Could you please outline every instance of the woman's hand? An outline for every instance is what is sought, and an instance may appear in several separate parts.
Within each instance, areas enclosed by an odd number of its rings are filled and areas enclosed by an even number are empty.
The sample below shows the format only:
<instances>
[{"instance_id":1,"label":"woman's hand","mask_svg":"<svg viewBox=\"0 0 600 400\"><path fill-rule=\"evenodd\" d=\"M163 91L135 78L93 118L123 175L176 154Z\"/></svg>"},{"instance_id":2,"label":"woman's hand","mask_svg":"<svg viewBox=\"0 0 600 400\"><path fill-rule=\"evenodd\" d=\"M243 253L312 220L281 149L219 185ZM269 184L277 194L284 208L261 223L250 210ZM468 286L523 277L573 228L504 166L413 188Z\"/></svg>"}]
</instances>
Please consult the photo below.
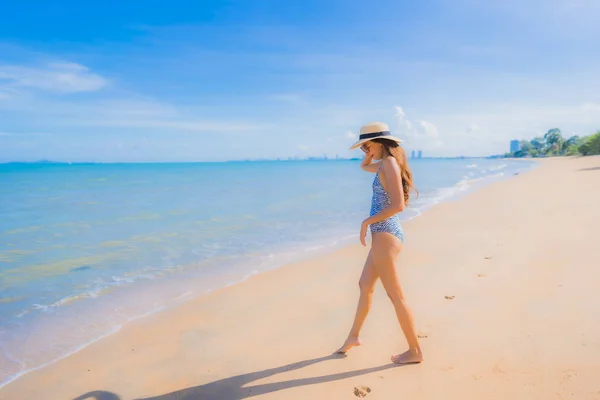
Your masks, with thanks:
<instances>
[{"instance_id":1,"label":"woman's hand","mask_svg":"<svg viewBox=\"0 0 600 400\"><path fill-rule=\"evenodd\" d=\"M360 237L360 241L362 245L366 247L367 246L366 241L366 237L368 226L366 220L362 222L361 226Z\"/></svg>"},{"instance_id":2,"label":"woman's hand","mask_svg":"<svg viewBox=\"0 0 600 400\"><path fill-rule=\"evenodd\" d=\"M361 167L363 168L369 166L372 162L372 156L369 154L365 154L365 156L362 161L361 163Z\"/></svg>"},{"instance_id":3,"label":"woman's hand","mask_svg":"<svg viewBox=\"0 0 600 400\"><path fill-rule=\"evenodd\" d=\"M373 157L367 154L363 159L360 165L361 169L368 172L375 173L378 171L381 164L381 161L373 162Z\"/></svg>"}]
</instances>

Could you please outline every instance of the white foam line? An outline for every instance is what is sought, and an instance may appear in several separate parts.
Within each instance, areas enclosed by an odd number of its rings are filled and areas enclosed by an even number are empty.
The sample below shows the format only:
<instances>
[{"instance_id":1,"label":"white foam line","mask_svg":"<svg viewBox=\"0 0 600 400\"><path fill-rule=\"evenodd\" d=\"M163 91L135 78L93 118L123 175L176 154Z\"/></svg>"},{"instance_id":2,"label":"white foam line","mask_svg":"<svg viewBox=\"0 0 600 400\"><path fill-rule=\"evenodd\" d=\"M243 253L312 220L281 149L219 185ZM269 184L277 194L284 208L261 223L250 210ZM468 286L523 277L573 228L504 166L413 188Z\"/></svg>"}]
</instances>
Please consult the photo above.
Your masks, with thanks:
<instances>
[{"instance_id":1,"label":"white foam line","mask_svg":"<svg viewBox=\"0 0 600 400\"><path fill-rule=\"evenodd\" d=\"M117 332L122 328L122 325L119 325L112 330L105 334L89 342L85 343L81 345L75 349L57 358L45 363L35 367L26 370L20 371L14 375L10 377L5 381L0 384L0 390L2 388L26 374L40 369L50 365L67 357L78 352L88 346L96 342Z\"/></svg>"},{"instance_id":2,"label":"white foam line","mask_svg":"<svg viewBox=\"0 0 600 400\"><path fill-rule=\"evenodd\" d=\"M34 304L28 309L23 310L19 313L14 315L17 317L21 317L26 314L33 311L46 312L52 309L60 307L68 303L91 298L95 298L104 291L114 287L119 287L125 284L130 284L135 283L140 279L148 279L152 280L155 279L155 275L143 274L139 274L133 277L112 276L110 282L102 282L96 285L95 287L80 293L72 294L66 296L50 304ZM164 269L160 271L163 272L168 269Z\"/></svg>"},{"instance_id":3,"label":"white foam line","mask_svg":"<svg viewBox=\"0 0 600 400\"><path fill-rule=\"evenodd\" d=\"M464 178L452 186L439 188L435 190L444 193L434 197L428 202L412 210L417 214L406 218L402 221L409 221L422 215L422 213L431 207L453 198L469 190L473 190L474 188L473 184L480 182L492 182L494 178L505 176L505 172L497 172L499 173L492 174L477 178L467 179L469 178ZM535 164L523 170L514 171L517 173L528 171L534 167L536 163L532 163ZM496 170L505 168L507 165L505 164L496 169Z\"/></svg>"},{"instance_id":4,"label":"white foam line","mask_svg":"<svg viewBox=\"0 0 600 400\"><path fill-rule=\"evenodd\" d=\"M20 371L14 375L9 377L6 381L0 383L0 390L4 387L26 374L40 369L55 363L72 355L97 342L120 331L124 324L121 324L104 334L94 339L79 346L73 350L62 355L43 364L26 370ZM125 322L127 323L134 321L138 319L143 318L165 309L165 306L162 306L132 318Z\"/></svg>"},{"instance_id":5,"label":"white foam line","mask_svg":"<svg viewBox=\"0 0 600 400\"><path fill-rule=\"evenodd\" d=\"M194 294L190 291L188 291L183 293L176 298L174 299L177 301L182 300L189 297L193 295Z\"/></svg>"}]
</instances>

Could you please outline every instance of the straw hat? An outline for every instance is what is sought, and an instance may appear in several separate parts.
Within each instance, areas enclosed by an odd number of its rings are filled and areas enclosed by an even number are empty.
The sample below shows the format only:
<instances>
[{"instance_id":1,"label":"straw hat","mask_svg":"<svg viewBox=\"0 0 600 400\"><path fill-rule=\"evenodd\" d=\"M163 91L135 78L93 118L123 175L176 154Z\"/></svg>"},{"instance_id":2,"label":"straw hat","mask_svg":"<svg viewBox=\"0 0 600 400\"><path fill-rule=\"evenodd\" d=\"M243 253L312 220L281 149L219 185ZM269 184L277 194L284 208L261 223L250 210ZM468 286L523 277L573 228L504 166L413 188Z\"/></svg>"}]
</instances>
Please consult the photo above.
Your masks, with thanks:
<instances>
[{"instance_id":1,"label":"straw hat","mask_svg":"<svg viewBox=\"0 0 600 400\"><path fill-rule=\"evenodd\" d=\"M394 141L400 144L402 140L394 136L390 133L388 125L384 123L378 122L372 122L361 127L360 131L359 140L350 147L350 149L354 149L360 146L364 143L371 140L376 139L384 139Z\"/></svg>"}]
</instances>

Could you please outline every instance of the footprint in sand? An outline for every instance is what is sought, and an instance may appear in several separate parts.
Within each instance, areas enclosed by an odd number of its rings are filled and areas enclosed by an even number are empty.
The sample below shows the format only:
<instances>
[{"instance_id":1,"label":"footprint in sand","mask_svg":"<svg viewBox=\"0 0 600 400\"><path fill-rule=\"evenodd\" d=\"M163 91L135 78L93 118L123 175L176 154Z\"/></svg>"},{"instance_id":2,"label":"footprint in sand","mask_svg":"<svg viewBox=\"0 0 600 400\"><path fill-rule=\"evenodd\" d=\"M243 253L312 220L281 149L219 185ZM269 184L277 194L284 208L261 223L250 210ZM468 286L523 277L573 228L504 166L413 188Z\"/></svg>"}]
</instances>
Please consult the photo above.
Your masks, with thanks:
<instances>
[{"instance_id":1,"label":"footprint in sand","mask_svg":"<svg viewBox=\"0 0 600 400\"><path fill-rule=\"evenodd\" d=\"M426 334L418 334L418 338L423 339L428 337L428 335Z\"/></svg>"},{"instance_id":2,"label":"footprint in sand","mask_svg":"<svg viewBox=\"0 0 600 400\"><path fill-rule=\"evenodd\" d=\"M450 300L454 299L456 297L454 296L445 296L445 299Z\"/></svg>"},{"instance_id":3,"label":"footprint in sand","mask_svg":"<svg viewBox=\"0 0 600 400\"><path fill-rule=\"evenodd\" d=\"M359 387L355 387L354 390L354 395L357 397L363 397L367 396L367 394L371 392L371 389L369 387L365 386L361 386Z\"/></svg>"},{"instance_id":4,"label":"footprint in sand","mask_svg":"<svg viewBox=\"0 0 600 400\"><path fill-rule=\"evenodd\" d=\"M492 259L492 257L490 256L485 256L484 258L487 260Z\"/></svg>"},{"instance_id":5,"label":"footprint in sand","mask_svg":"<svg viewBox=\"0 0 600 400\"><path fill-rule=\"evenodd\" d=\"M487 275L485 274L481 273L476 276L478 277L484 277Z\"/></svg>"}]
</instances>

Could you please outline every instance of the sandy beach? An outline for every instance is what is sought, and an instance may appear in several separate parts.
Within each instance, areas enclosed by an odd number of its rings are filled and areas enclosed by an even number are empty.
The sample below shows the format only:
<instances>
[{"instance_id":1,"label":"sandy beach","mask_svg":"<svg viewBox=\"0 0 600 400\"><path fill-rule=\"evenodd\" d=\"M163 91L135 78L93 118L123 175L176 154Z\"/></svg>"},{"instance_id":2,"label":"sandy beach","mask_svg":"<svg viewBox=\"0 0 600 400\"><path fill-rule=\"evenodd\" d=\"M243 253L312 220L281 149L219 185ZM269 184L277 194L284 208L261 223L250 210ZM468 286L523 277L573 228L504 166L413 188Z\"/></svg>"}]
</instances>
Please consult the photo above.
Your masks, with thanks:
<instances>
[{"instance_id":1,"label":"sandy beach","mask_svg":"<svg viewBox=\"0 0 600 400\"><path fill-rule=\"evenodd\" d=\"M440 204L405 224L406 238L400 274L413 311L426 360L421 365L396 366L389 361L389 356L407 349L391 305L380 283L376 288L373 309L366 322L362 337L363 344L344 357L331 355L343 342L351 324L358 298L358 279L368 250L357 244L314 259L291 264L126 325L117 333L55 363L25 375L0 390L1 400L62 399L161 399L241 399L254 397L269 399L352 399L364 392L367 399L600 399L600 274L597 245L600 216L600 157L543 159L534 170L487 186L451 202Z\"/></svg>"}]
</instances>

